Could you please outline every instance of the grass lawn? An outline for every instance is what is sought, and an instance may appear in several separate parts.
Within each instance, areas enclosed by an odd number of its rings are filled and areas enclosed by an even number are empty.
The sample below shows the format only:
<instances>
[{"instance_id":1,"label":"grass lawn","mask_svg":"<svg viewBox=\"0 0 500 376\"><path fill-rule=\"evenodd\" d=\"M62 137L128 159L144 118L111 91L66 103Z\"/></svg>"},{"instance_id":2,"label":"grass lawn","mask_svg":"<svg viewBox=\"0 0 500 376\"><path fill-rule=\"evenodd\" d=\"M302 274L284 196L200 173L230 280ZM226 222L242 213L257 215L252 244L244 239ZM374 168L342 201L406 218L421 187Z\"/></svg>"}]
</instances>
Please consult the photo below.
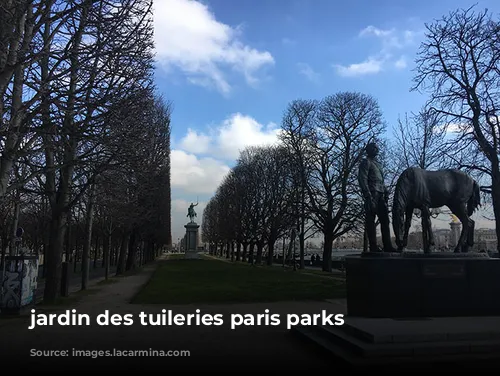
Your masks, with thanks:
<instances>
[{"instance_id":1,"label":"grass lawn","mask_svg":"<svg viewBox=\"0 0 500 376\"><path fill-rule=\"evenodd\" d=\"M162 262L146 286L137 294L131 303L138 304L171 304L249 302L265 302L291 300L319 300L345 297L345 285L339 281L279 268L267 267L254 267L244 264L234 264L212 260L205 260L172 260Z\"/></svg>"},{"instance_id":2,"label":"grass lawn","mask_svg":"<svg viewBox=\"0 0 500 376\"><path fill-rule=\"evenodd\" d=\"M179 259L183 259L185 258L185 254L183 253L178 253L176 254L167 254L167 259L170 260Z\"/></svg>"}]
</instances>

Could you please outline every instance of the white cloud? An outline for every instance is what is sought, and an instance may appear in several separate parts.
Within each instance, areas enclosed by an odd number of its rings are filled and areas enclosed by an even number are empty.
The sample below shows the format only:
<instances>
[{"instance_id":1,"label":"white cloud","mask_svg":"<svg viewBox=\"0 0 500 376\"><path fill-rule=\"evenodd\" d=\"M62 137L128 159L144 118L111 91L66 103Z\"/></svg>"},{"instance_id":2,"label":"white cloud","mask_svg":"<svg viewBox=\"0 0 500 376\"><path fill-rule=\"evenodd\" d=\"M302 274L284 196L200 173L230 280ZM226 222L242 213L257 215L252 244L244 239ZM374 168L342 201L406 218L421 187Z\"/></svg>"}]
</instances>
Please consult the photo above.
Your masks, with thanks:
<instances>
[{"instance_id":1,"label":"white cloud","mask_svg":"<svg viewBox=\"0 0 500 376\"><path fill-rule=\"evenodd\" d=\"M407 67L407 63L405 57L401 56L394 64L394 66L398 69L405 69Z\"/></svg>"},{"instance_id":2,"label":"white cloud","mask_svg":"<svg viewBox=\"0 0 500 376\"><path fill-rule=\"evenodd\" d=\"M452 123L444 124L443 128L448 133L458 133L470 131L472 130L472 125L467 123L458 123L450 122Z\"/></svg>"},{"instance_id":3,"label":"white cloud","mask_svg":"<svg viewBox=\"0 0 500 376\"><path fill-rule=\"evenodd\" d=\"M258 81L256 74L262 67L274 64L274 59L269 51L260 51L245 44L239 39L241 28L229 26L216 20L215 16L206 4L191 0L154 0L155 43L157 59L161 67L168 71L176 68L183 72L190 83L207 87L214 87L223 94L228 94L232 89L224 71L235 71L243 75L249 85L255 85Z\"/></svg>"},{"instance_id":4,"label":"white cloud","mask_svg":"<svg viewBox=\"0 0 500 376\"><path fill-rule=\"evenodd\" d=\"M197 132L189 128L187 134L181 139L180 144L180 148L185 151L197 154L203 154L208 152L210 148L210 144L211 140L209 136L197 133Z\"/></svg>"},{"instance_id":5,"label":"white cloud","mask_svg":"<svg viewBox=\"0 0 500 376\"><path fill-rule=\"evenodd\" d=\"M181 150L172 150L171 155L171 184L173 189L178 188L189 193L212 194L230 169L226 164L213 158L199 158L195 155L186 152Z\"/></svg>"},{"instance_id":6,"label":"white cloud","mask_svg":"<svg viewBox=\"0 0 500 376\"><path fill-rule=\"evenodd\" d=\"M286 46L292 46L296 45L296 41L292 39L288 38L284 37L286 38L282 38L282 44Z\"/></svg>"},{"instance_id":7,"label":"white cloud","mask_svg":"<svg viewBox=\"0 0 500 376\"><path fill-rule=\"evenodd\" d=\"M383 64L384 60L378 60L374 58L370 58L365 61L360 63L356 63L345 66L341 65L335 65L336 70L339 75L345 77L353 77L366 75L379 73L382 69Z\"/></svg>"},{"instance_id":8,"label":"white cloud","mask_svg":"<svg viewBox=\"0 0 500 376\"><path fill-rule=\"evenodd\" d=\"M312 67L305 63L298 63L297 66L299 70L299 73L303 75L309 80L315 83L318 83L320 78L320 74L315 71Z\"/></svg>"},{"instance_id":9,"label":"white cloud","mask_svg":"<svg viewBox=\"0 0 500 376\"><path fill-rule=\"evenodd\" d=\"M360 31L359 35L361 36L365 36L372 35L379 37L387 37L391 35L394 31L395 30L382 30L371 25Z\"/></svg>"},{"instance_id":10,"label":"white cloud","mask_svg":"<svg viewBox=\"0 0 500 376\"><path fill-rule=\"evenodd\" d=\"M189 129L187 135L180 141L179 148L187 152L200 155L208 155L228 161L235 161L239 156L240 151L249 146L266 145L271 145L277 143L280 129L274 122L267 125L263 125L250 116L244 115L240 113L235 113L222 122L221 124L211 129L206 133L195 131Z\"/></svg>"},{"instance_id":11,"label":"white cloud","mask_svg":"<svg viewBox=\"0 0 500 376\"><path fill-rule=\"evenodd\" d=\"M416 41L423 35L422 31L404 30L400 32L394 28L385 30L378 28L371 25L360 31L359 36L362 37L368 37L373 36L377 38L381 41L383 51L386 51L396 49L402 49L415 44Z\"/></svg>"},{"instance_id":12,"label":"white cloud","mask_svg":"<svg viewBox=\"0 0 500 376\"><path fill-rule=\"evenodd\" d=\"M370 25L360 31L358 36L361 38L373 37L379 40L380 46L378 53L370 56L362 62L345 65L335 64L334 67L338 74L344 77L352 77L376 74L388 69L393 68L401 70L406 68L408 64L405 57L401 55L396 61L394 57L395 52L414 47L423 34L422 31L405 30L399 31L396 29L383 29Z\"/></svg>"},{"instance_id":13,"label":"white cloud","mask_svg":"<svg viewBox=\"0 0 500 376\"><path fill-rule=\"evenodd\" d=\"M235 159L239 156L239 151L248 146L269 145L276 143L278 139L278 135L280 131L276 124L271 123L266 126L261 124L251 117L236 113L224 121L218 131L216 143L218 149L223 157L227 157Z\"/></svg>"}]
</instances>

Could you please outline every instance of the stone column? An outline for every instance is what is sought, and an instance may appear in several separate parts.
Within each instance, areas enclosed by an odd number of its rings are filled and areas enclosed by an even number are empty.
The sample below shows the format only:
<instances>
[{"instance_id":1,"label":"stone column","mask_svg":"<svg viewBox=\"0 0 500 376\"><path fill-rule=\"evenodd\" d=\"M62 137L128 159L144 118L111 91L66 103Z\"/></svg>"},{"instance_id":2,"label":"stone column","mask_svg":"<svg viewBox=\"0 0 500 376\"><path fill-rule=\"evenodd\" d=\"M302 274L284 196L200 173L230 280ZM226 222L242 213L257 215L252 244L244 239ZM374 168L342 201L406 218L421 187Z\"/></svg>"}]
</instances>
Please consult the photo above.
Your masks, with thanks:
<instances>
[{"instance_id":1,"label":"stone column","mask_svg":"<svg viewBox=\"0 0 500 376\"><path fill-rule=\"evenodd\" d=\"M200 226L196 223L189 223L184 226L186 228L185 245L185 258L198 258L198 230Z\"/></svg>"}]
</instances>

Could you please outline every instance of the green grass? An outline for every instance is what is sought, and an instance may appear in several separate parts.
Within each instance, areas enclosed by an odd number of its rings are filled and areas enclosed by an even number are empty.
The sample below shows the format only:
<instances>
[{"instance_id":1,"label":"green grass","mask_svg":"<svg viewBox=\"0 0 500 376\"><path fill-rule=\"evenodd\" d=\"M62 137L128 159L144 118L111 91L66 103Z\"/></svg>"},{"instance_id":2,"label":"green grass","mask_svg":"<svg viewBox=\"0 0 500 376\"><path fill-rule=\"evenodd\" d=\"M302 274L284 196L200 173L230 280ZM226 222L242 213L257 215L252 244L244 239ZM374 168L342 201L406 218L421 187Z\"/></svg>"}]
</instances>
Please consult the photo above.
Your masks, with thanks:
<instances>
[{"instance_id":1,"label":"green grass","mask_svg":"<svg viewBox=\"0 0 500 376\"><path fill-rule=\"evenodd\" d=\"M306 269L302 270L300 270L301 273L312 274L321 276L325 277L336 278L344 278L346 274L342 275L337 273L333 274L333 273L320 270Z\"/></svg>"},{"instance_id":2,"label":"green grass","mask_svg":"<svg viewBox=\"0 0 500 376\"><path fill-rule=\"evenodd\" d=\"M167 257L168 260L176 260L183 259L185 258L185 254L183 253L181 254L168 254Z\"/></svg>"},{"instance_id":3,"label":"green grass","mask_svg":"<svg viewBox=\"0 0 500 376\"><path fill-rule=\"evenodd\" d=\"M212 260L170 260L161 263L150 280L131 302L135 304L174 304L260 302L282 301L289 300L319 300L345 297L345 285L339 281L279 268L265 267L257 267L244 264L234 264Z\"/></svg>"}]
</instances>

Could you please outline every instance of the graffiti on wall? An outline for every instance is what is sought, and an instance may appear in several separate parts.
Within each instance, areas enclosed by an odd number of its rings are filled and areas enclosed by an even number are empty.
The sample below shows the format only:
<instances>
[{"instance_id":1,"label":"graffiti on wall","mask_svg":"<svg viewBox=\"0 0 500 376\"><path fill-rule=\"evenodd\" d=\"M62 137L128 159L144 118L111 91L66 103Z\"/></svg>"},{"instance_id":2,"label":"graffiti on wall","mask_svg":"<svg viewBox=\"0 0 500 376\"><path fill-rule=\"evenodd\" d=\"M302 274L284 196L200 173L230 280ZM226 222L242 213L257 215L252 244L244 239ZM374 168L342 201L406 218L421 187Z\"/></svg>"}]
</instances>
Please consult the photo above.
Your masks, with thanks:
<instances>
[{"instance_id":1,"label":"graffiti on wall","mask_svg":"<svg viewBox=\"0 0 500 376\"><path fill-rule=\"evenodd\" d=\"M2 307L5 309L15 309L20 307L20 292L21 287L22 277L23 262L18 260L6 260L6 263L3 277L2 290Z\"/></svg>"},{"instance_id":2,"label":"graffiti on wall","mask_svg":"<svg viewBox=\"0 0 500 376\"><path fill-rule=\"evenodd\" d=\"M32 303L35 298L35 294L37 286L38 268L38 259L29 259L24 261L23 278L21 296L21 307Z\"/></svg>"},{"instance_id":3,"label":"graffiti on wall","mask_svg":"<svg viewBox=\"0 0 500 376\"><path fill-rule=\"evenodd\" d=\"M38 263L37 258L31 258L27 259L23 258L16 258L14 259L6 260L2 283L1 300L1 306L3 309L12 310L18 309L33 302L37 285Z\"/></svg>"}]
</instances>

